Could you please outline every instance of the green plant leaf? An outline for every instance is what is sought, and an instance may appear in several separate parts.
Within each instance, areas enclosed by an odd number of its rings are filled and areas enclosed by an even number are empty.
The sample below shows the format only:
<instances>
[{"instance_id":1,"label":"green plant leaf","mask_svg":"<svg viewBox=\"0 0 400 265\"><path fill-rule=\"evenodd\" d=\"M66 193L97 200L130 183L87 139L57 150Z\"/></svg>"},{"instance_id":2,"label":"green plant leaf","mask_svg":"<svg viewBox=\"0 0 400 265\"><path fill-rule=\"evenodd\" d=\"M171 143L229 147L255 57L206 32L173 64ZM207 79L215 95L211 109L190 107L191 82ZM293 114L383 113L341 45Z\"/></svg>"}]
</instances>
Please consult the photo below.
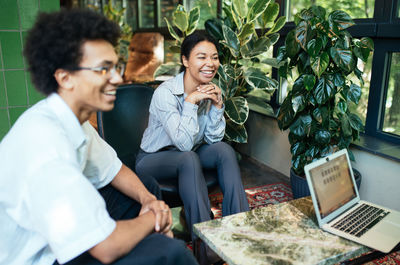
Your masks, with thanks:
<instances>
[{"instance_id":1,"label":"green plant leaf","mask_svg":"<svg viewBox=\"0 0 400 265\"><path fill-rule=\"evenodd\" d=\"M255 0L249 10L247 14L247 21L249 22L253 21L259 17L266 9L270 2L270 0ZM236 0L239 1L245 2L246 1L240 0Z\"/></svg>"},{"instance_id":2,"label":"green plant leaf","mask_svg":"<svg viewBox=\"0 0 400 265\"><path fill-rule=\"evenodd\" d=\"M227 140L239 143L247 143L247 137L248 139L246 128L245 129L244 125L238 125L228 120L226 124L225 133L225 137Z\"/></svg>"},{"instance_id":3,"label":"green plant leaf","mask_svg":"<svg viewBox=\"0 0 400 265\"><path fill-rule=\"evenodd\" d=\"M272 91L276 89L278 85L277 81L272 79L267 76L260 70L256 68L252 67L247 69L244 73L244 77L247 83L252 87L256 89L263 89L267 90Z\"/></svg>"},{"instance_id":4,"label":"green plant leaf","mask_svg":"<svg viewBox=\"0 0 400 265\"><path fill-rule=\"evenodd\" d=\"M185 34L189 35L193 33L196 29L197 28L200 17L200 10L198 6L197 6L190 10L189 15L187 33Z\"/></svg>"},{"instance_id":5,"label":"green plant leaf","mask_svg":"<svg viewBox=\"0 0 400 265\"><path fill-rule=\"evenodd\" d=\"M326 11L323 7L319 6L317 6L313 5L311 8L313 14L314 14L321 19L323 19L324 20L326 15Z\"/></svg>"},{"instance_id":6,"label":"green plant leaf","mask_svg":"<svg viewBox=\"0 0 400 265\"><path fill-rule=\"evenodd\" d=\"M304 75L303 77L304 85L307 91L308 91L312 90L315 84L316 80L315 76L313 75Z\"/></svg>"},{"instance_id":7,"label":"green plant leaf","mask_svg":"<svg viewBox=\"0 0 400 265\"><path fill-rule=\"evenodd\" d=\"M360 42L362 43L362 47L367 48L371 51L375 50L374 49L374 43L372 39L368 37L365 37L361 38Z\"/></svg>"},{"instance_id":8,"label":"green plant leaf","mask_svg":"<svg viewBox=\"0 0 400 265\"><path fill-rule=\"evenodd\" d=\"M239 125L240 125L244 124L248 117L249 113L249 107L247 101L244 97L239 96L237 97L228 98L225 102L225 113L230 120L235 123Z\"/></svg>"},{"instance_id":9,"label":"green plant leaf","mask_svg":"<svg viewBox=\"0 0 400 265\"><path fill-rule=\"evenodd\" d=\"M236 11L240 18L242 18L246 17L247 13L248 13L248 9L247 2L242 0L232 0L233 7L235 11Z\"/></svg>"},{"instance_id":10,"label":"green plant leaf","mask_svg":"<svg viewBox=\"0 0 400 265\"><path fill-rule=\"evenodd\" d=\"M296 56L300 49L300 45L299 44L296 40L295 33L296 35L296 31L294 30L293 30L289 32L286 37L285 42L286 53L288 57L292 58Z\"/></svg>"},{"instance_id":11,"label":"green plant leaf","mask_svg":"<svg viewBox=\"0 0 400 265\"><path fill-rule=\"evenodd\" d=\"M364 128L362 120L355 114L353 113L351 113L348 115L350 124L352 128L358 131L364 131Z\"/></svg>"},{"instance_id":12,"label":"green plant leaf","mask_svg":"<svg viewBox=\"0 0 400 265\"><path fill-rule=\"evenodd\" d=\"M286 22L286 18L285 16L281 16L274 24L266 34L267 35L278 32L285 24Z\"/></svg>"},{"instance_id":13,"label":"green plant leaf","mask_svg":"<svg viewBox=\"0 0 400 265\"><path fill-rule=\"evenodd\" d=\"M335 88L333 82L324 77L321 77L318 82L313 92L314 97L319 105L323 104L328 100L335 95Z\"/></svg>"},{"instance_id":14,"label":"green plant leaf","mask_svg":"<svg viewBox=\"0 0 400 265\"><path fill-rule=\"evenodd\" d=\"M163 75L169 75L173 76L177 74L181 65L182 64L179 64L174 62L170 62L168 63L162 64L156 69L154 74L154 78Z\"/></svg>"},{"instance_id":15,"label":"green plant leaf","mask_svg":"<svg viewBox=\"0 0 400 265\"><path fill-rule=\"evenodd\" d=\"M347 112L347 108L348 108L347 104L344 100L340 100L337 105L337 109L338 109L340 113L345 114Z\"/></svg>"},{"instance_id":16,"label":"green plant leaf","mask_svg":"<svg viewBox=\"0 0 400 265\"><path fill-rule=\"evenodd\" d=\"M319 53L322 48L322 46L323 44L321 39L319 38L315 39L313 39L308 42L307 46L307 50L308 54L312 57L316 57Z\"/></svg>"},{"instance_id":17,"label":"green plant leaf","mask_svg":"<svg viewBox=\"0 0 400 265\"><path fill-rule=\"evenodd\" d=\"M207 19L205 23L205 28L208 34L209 35L215 40L220 40L224 39L221 22L217 19Z\"/></svg>"},{"instance_id":18,"label":"green plant leaf","mask_svg":"<svg viewBox=\"0 0 400 265\"><path fill-rule=\"evenodd\" d=\"M362 76L363 72L362 74L361 70L358 69L357 66L355 66L354 71L355 74L359 80L362 86L364 85L364 81Z\"/></svg>"},{"instance_id":19,"label":"green plant leaf","mask_svg":"<svg viewBox=\"0 0 400 265\"><path fill-rule=\"evenodd\" d=\"M173 22L174 24L180 31L185 32L187 31L188 25L188 16L186 12L182 11L180 11L176 10L173 14Z\"/></svg>"},{"instance_id":20,"label":"green plant leaf","mask_svg":"<svg viewBox=\"0 0 400 265\"><path fill-rule=\"evenodd\" d=\"M303 138L309 136L310 130L311 129L312 117L309 115L300 115L290 127L290 131L296 136L300 138Z\"/></svg>"},{"instance_id":21,"label":"green plant leaf","mask_svg":"<svg viewBox=\"0 0 400 265\"><path fill-rule=\"evenodd\" d=\"M329 117L329 113L327 108L324 106L316 108L315 108L312 113L313 118L319 123L321 124L325 122Z\"/></svg>"},{"instance_id":22,"label":"green plant leaf","mask_svg":"<svg viewBox=\"0 0 400 265\"><path fill-rule=\"evenodd\" d=\"M241 45L245 45L252 37L255 32L255 26L253 22L249 22L251 23L246 23L242 28L241 32L238 34L238 38L241 44Z\"/></svg>"},{"instance_id":23,"label":"green plant leaf","mask_svg":"<svg viewBox=\"0 0 400 265\"><path fill-rule=\"evenodd\" d=\"M348 50L336 47L331 47L330 50L330 55L335 64L345 71L349 72L353 70L355 66L355 61L353 56L351 50Z\"/></svg>"},{"instance_id":24,"label":"green plant leaf","mask_svg":"<svg viewBox=\"0 0 400 265\"><path fill-rule=\"evenodd\" d=\"M265 10L262 15L262 20L264 24L265 25L271 22L275 21L279 14L279 4L274 2L272 3L270 3Z\"/></svg>"},{"instance_id":25,"label":"green plant leaf","mask_svg":"<svg viewBox=\"0 0 400 265\"><path fill-rule=\"evenodd\" d=\"M329 14L328 19L330 25L337 25L337 26L339 30L343 30L355 25L355 24L351 17L345 12L341 10L335 10Z\"/></svg>"},{"instance_id":26,"label":"green plant leaf","mask_svg":"<svg viewBox=\"0 0 400 265\"><path fill-rule=\"evenodd\" d=\"M331 139L331 135L329 131L325 130L317 130L314 136L315 142L322 146L329 144L329 143Z\"/></svg>"},{"instance_id":27,"label":"green plant leaf","mask_svg":"<svg viewBox=\"0 0 400 265\"><path fill-rule=\"evenodd\" d=\"M304 153L304 152L306 148L306 146L304 142L300 141L301 142L298 142L292 145L290 149L292 155L297 156L303 153Z\"/></svg>"},{"instance_id":28,"label":"green plant leaf","mask_svg":"<svg viewBox=\"0 0 400 265\"><path fill-rule=\"evenodd\" d=\"M310 61L311 67L313 71L318 77L319 78L325 71L329 64L329 56L327 52L323 52L320 56L312 57L311 56Z\"/></svg>"},{"instance_id":29,"label":"green plant leaf","mask_svg":"<svg viewBox=\"0 0 400 265\"><path fill-rule=\"evenodd\" d=\"M299 176L304 176L304 166L305 166L307 162L306 158L304 154L302 154L298 156L292 156L292 167L296 174L301 175Z\"/></svg>"},{"instance_id":30,"label":"green plant leaf","mask_svg":"<svg viewBox=\"0 0 400 265\"><path fill-rule=\"evenodd\" d=\"M254 96L246 96L247 102L248 100L249 108L250 110L255 111L259 113L261 113L265 115L273 115L274 113L274 111L272 107L266 101L267 98L258 97Z\"/></svg>"},{"instance_id":31,"label":"green plant leaf","mask_svg":"<svg viewBox=\"0 0 400 265\"><path fill-rule=\"evenodd\" d=\"M274 33L268 36L270 40L270 45L274 45L279 39L280 38L280 34L278 33Z\"/></svg>"},{"instance_id":32,"label":"green plant leaf","mask_svg":"<svg viewBox=\"0 0 400 265\"><path fill-rule=\"evenodd\" d=\"M245 46L242 46L240 51L241 51L243 57L246 58L252 58L261 54L267 51L271 45L270 39L267 37L263 36L254 41L252 40L248 42Z\"/></svg>"},{"instance_id":33,"label":"green plant leaf","mask_svg":"<svg viewBox=\"0 0 400 265\"><path fill-rule=\"evenodd\" d=\"M307 46L308 40L310 33L309 34L310 29L306 21L301 21L297 27L295 29L295 38L298 43L306 52L307 50Z\"/></svg>"},{"instance_id":34,"label":"green plant leaf","mask_svg":"<svg viewBox=\"0 0 400 265\"><path fill-rule=\"evenodd\" d=\"M350 88L347 94L347 98L352 101L356 104L358 104L359 100L361 97L361 89L358 85L354 84L352 84L351 83Z\"/></svg>"},{"instance_id":35,"label":"green plant leaf","mask_svg":"<svg viewBox=\"0 0 400 265\"><path fill-rule=\"evenodd\" d=\"M288 95L285 99L281 105L279 109L277 117L278 123L278 127L282 130L286 130L291 124L295 116L294 109L293 111L291 99L292 98L290 93L290 91Z\"/></svg>"},{"instance_id":36,"label":"green plant leaf","mask_svg":"<svg viewBox=\"0 0 400 265\"><path fill-rule=\"evenodd\" d=\"M292 98L292 107L295 113L301 112L306 106L307 105L305 97L303 95L299 95Z\"/></svg>"},{"instance_id":37,"label":"green plant leaf","mask_svg":"<svg viewBox=\"0 0 400 265\"><path fill-rule=\"evenodd\" d=\"M331 79L334 83L334 85L338 87L342 87L345 83L345 79L341 73L335 73L332 75L332 79Z\"/></svg>"},{"instance_id":38,"label":"green plant leaf","mask_svg":"<svg viewBox=\"0 0 400 265\"><path fill-rule=\"evenodd\" d=\"M238 57L239 55L240 44L239 39L238 39L236 34L231 29L224 25L222 26L224 38L224 42L221 43L225 45L229 48L229 49L234 57Z\"/></svg>"},{"instance_id":39,"label":"green plant leaf","mask_svg":"<svg viewBox=\"0 0 400 265\"><path fill-rule=\"evenodd\" d=\"M169 21L165 18L163 19L165 20L167 24L168 30L171 36L178 41L181 42L181 38L179 36L175 31L171 25L170 25Z\"/></svg>"},{"instance_id":40,"label":"green plant leaf","mask_svg":"<svg viewBox=\"0 0 400 265\"><path fill-rule=\"evenodd\" d=\"M352 135L352 131L350 123L349 118L346 114L344 114L340 116L341 126L342 132L344 136L350 136Z\"/></svg>"},{"instance_id":41,"label":"green plant leaf","mask_svg":"<svg viewBox=\"0 0 400 265\"><path fill-rule=\"evenodd\" d=\"M318 147L313 145L313 146L310 147L306 150L305 155L305 156L310 158L314 158L319 154L320 150Z\"/></svg>"}]
</instances>

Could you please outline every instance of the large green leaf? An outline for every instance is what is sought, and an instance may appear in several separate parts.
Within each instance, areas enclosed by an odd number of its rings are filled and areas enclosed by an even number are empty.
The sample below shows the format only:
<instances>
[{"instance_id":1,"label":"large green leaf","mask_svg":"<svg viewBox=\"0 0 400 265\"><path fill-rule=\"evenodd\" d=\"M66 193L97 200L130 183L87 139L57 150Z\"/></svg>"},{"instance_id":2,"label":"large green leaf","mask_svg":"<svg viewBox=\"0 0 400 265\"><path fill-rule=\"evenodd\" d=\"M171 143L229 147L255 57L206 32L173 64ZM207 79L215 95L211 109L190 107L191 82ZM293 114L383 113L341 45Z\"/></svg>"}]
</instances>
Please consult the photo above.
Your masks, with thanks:
<instances>
[{"instance_id":1,"label":"large green leaf","mask_svg":"<svg viewBox=\"0 0 400 265\"><path fill-rule=\"evenodd\" d=\"M313 5L311 8L312 12L318 17L319 17L319 18L324 20L325 19L326 11L323 7L319 6L317 6Z\"/></svg>"},{"instance_id":2,"label":"large green leaf","mask_svg":"<svg viewBox=\"0 0 400 265\"><path fill-rule=\"evenodd\" d=\"M361 38L360 42L362 43L362 47L367 48L371 51L375 50L374 49L374 43L372 39L368 37L365 37Z\"/></svg>"},{"instance_id":3,"label":"large green leaf","mask_svg":"<svg viewBox=\"0 0 400 265\"><path fill-rule=\"evenodd\" d=\"M247 15L247 21L249 22L253 21L259 17L265 10L269 4L270 2L270 0L256 0L252 3L254 4L251 6ZM237 0L237 1L241 1L246 2L242 0Z\"/></svg>"},{"instance_id":4,"label":"large green leaf","mask_svg":"<svg viewBox=\"0 0 400 265\"><path fill-rule=\"evenodd\" d=\"M240 0L232 0L233 7L234 9L237 13L240 18L244 18L247 14L248 13L248 9L246 1Z\"/></svg>"},{"instance_id":5,"label":"large green leaf","mask_svg":"<svg viewBox=\"0 0 400 265\"><path fill-rule=\"evenodd\" d=\"M205 23L205 28L209 36L210 35L213 39L217 40L221 40L225 37L223 35L221 22L217 19L213 18L215 19L208 19Z\"/></svg>"},{"instance_id":6,"label":"large green leaf","mask_svg":"<svg viewBox=\"0 0 400 265\"><path fill-rule=\"evenodd\" d=\"M300 46L298 42L297 43L296 38L295 36L296 32L295 30L291 30L287 35L285 40L286 54L291 58L295 57L299 51L300 50Z\"/></svg>"},{"instance_id":7,"label":"large green leaf","mask_svg":"<svg viewBox=\"0 0 400 265\"><path fill-rule=\"evenodd\" d=\"M325 145L329 144L331 137L331 135L329 131L325 130L319 130L315 133L314 137L315 141L320 145Z\"/></svg>"},{"instance_id":8,"label":"large green leaf","mask_svg":"<svg viewBox=\"0 0 400 265\"><path fill-rule=\"evenodd\" d=\"M337 25L337 26L339 29L340 30L346 29L356 24L354 22L351 18L347 13L341 10L336 10L332 12L331 12L328 17L328 22L329 20L330 25Z\"/></svg>"},{"instance_id":9,"label":"large green leaf","mask_svg":"<svg viewBox=\"0 0 400 265\"><path fill-rule=\"evenodd\" d=\"M329 56L327 52L323 52L320 56L312 57L311 56L310 61L311 67L313 71L318 77L319 78L325 71L329 64Z\"/></svg>"},{"instance_id":10,"label":"large green leaf","mask_svg":"<svg viewBox=\"0 0 400 265\"><path fill-rule=\"evenodd\" d=\"M181 38L179 36L175 31L171 25L170 25L169 21L165 18L163 19L166 21L168 29L172 37L177 40L180 41Z\"/></svg>"},{"instance_id":11,"label":"large green leaf","mask_svg":"<svg viewBox=\"0 0 400 265\"><path fill-rule=\"evenodd\" d=\"M279 14L279 4L274 2L275 3L270 3L262 15L262 19L265 25L271 22L275 21Z\"/></svg>"},{"instance_id":12,"label":"large green leaf","mask_svg":"<svg viewBox=\"0 0 400 265\"><path fill-rule=\"evenodd\" d=\"M249 109L265 115L273 115L274 113L274 111L272 107L266 101L267 98L258 97L252 96L246 96L249 106Z\"/></svg>"},{"instance_id":13,"label":"large green leaf","mask_svg":"<svg viewBox=\"0 0 400 265\"><path fill-rule=\"evenodd\" d=\"M351 83L350 88L347 94L347 98L352 101L356 104L358 104L359 101L361 96L361 89L358 85L354 84L352 84Z\"/></svg>"},{"instance_id":14,"label":"large green leaf","mask_svg":"<svg viewBox=\"0 0 400 265\"><path fill-rule=\"evenodd\" d=\"M311 30L306 21L301 21L295 30L295 38L302 48L307 51L308 36L310 35L309 31Z\"/></svg>"},{"instance_id":15,"label":"large green leaf","mask_svg":"<svg viewBox=\"0 0 400 265\"><path fill-rule=\"evenodd\" d=\"M304 85L307 91L308 91L312 90L315 84L316 80L315 76L313 75L304 75L303 77Z\"/></svg>"},{"instance_id":16,"label":"large green leaf","mask_svg":"<svg viewBox=\"0 0 400 265\"><path fill-rule=\"evenodd\" d=\"M292 98L292 107L295 113L301 112L307 105L307 103L305 97L303 95L299 95Z\"/></svg>"},{"instance_id":17,"label":"large green leaf","mask_svg":"<svg viewBox=\"0 0 400 265\"><path fill-rule=\"evenodd\" d=\"M226 124L225 133L225 137L227 140L239 143L247 143L247 137L248 139L246 128L245 129L244 125L238 125L228 120Z\"/></svg>"},{"instance_id":18,"label":"large green leaf","mask_svg":"<svg viewBox=\"0 0 400 265\"><path fill-rule=\"evenodd\" d=\"M332 79L331 79L334 83L334 85L338 87L342 87L345 83L345 79L341 73L339 71L338 73L334 73L332 76Z\"/></svg>"},{"instance_id":19,"label":"large green leaf","mask_svg":"<svg viewBox=\"0 0 400 265\"><path fill-rule=\"evenodd\" d=\"M224 42L221 43L228 47L234 57L238 57L239 55L240 43L238 38L234 31L228 27L224 25L222 26L224 38Z\"/></svg>"},{"instance_id":20,"label":"large green leaf","mask_svg":"<svg viewBox=\"0 0 400 265\"><path fill-rule=\"evenodd\" d=\"M341 126L342 132L344 136L350 136L352 135L352 131L350 123L349 118L346 114L344 114L340 116Z\"/></svg>"},{"instance_id":21,"label":"large green leaf","mask_svg":"<svg viewBox=\"0 0 400 265\"><path fill-rule=\"evenodd\" d=\"M321 49L323 44L321 39L320 38L316 38L309 41L307 45L307 50L308 54L312 57L314 57L318 55Z\"/></svg>"},{"instance_id":22,"label":"large green leaf","mask_svg":"<svg viewBox=\"0 0 400 265\"><path fill-rule=\"evenodd\" d=\"M321 124L325 122L329 117L329 113L327 108L324 106L316 108L315 108L312 113L313 118L319 123Z\"/></svg>"},{"instance_id":23,"label":"large green leaf","mask_svg":"<svg viewBox=\"0 0 400 265\"><path fill-rule=\"evenodd\" d=\"M292 107L291 96L290 91L289 94L285 99L281 105L279 109L277 117L278 123L279 128L282 130L286 130L291 124L295 116L295 115L294 111Z\"/></svg>"},{"instance_id":24,"label":"large green leaf","mask_svg":"<svg viewBox=\"0 0 400 265\"><path fill-rule=\"evenodd\" d=\"M311 129L312 117L309 115L300 115L290 127L290 131L296 136L300 138L303 138L309 136L310 130Z\"/></svg>"},{"instance_id":25,"label":"large green leaf","mask_svg":"<svg viewBox=\"0 0 400 265\"><path fill-rule=\"evenodd\" d=\"M292 145L290 150L292 155L296 156L301 154L305 152L306 147L305 143L301 141L298 142Z\"/></svg>"},{"instance_id":26,"label":"large green leaf","mask_svg":"<svg viewBox=\"0 0 400 265\"><path fill-rule=\"evenodd\" d=\"M173 22L182 32L186 32L186 31L188 28L188 17L186 12L182 11L178 11L176 10L173 14Z\"/></svg>"},{"instance_id":27,"label":"large green leaf","mask_svg":"<svg viewBox=\"0 0 400 265\"><path fill-rule=\"evenodd\" d=\"M271 45L271 40L267 37L263 36L254 41L249 41L246 45L241 47L241 52L243 57L246 58L252 58L261 54L267 51Z\"/></svg>"},{"instance_id":28,"label":"large green leaf","mask_svg":"<svg viewBox=\"0 0 400 265\"><path fill-rule=\"evenodd\" d=\"M264 73L260 70L256 68L250 67L252 68L248 68L244 73L244 76L247 83L252 87L256 89L264 89L272 91L277 88L278 84L278 82L277 81L270 78Z\"/></svg>"},{"instance_id":29,"label":"large green leaf","mask_svg":"<svg viewBox=\"0 0 400 265\"><path fill-rule=\"evenodd\" d=\"M350 124L352 128L358 131L363 131L364 129L363 123L361 119L355 114L353 113L351 113L348 115Z\"/></svg>"},{"instance_id":30,"label":"large green leaf","mask_svg":"<svg viewBox=\"0 0 400 265\"><path fill-rule=\"evenodd\" d=\"M274 33L270 35L268 35L268 36L270 40L271 44L272 45L273 45L278 41L280 36L279 33Z\"/></svg>"},{"instance_id":31,"label":"large green leaf","mask_svg":"<svg viewBox=\"0 0 400 265\"><path fill-rule=\"evenodd\" d=\"M283 16L279 18L278 19L266 34L268 35L274 33L278 32L285 24L286 22L286 18L287 17Z\"/></svg>"},{"instance_id":32,"label":"large green leaf","mask_svg":"<svg viewBox=\"0 0 400 265\"><path fill-rule=\"evenodd\" d=\"M198 6L196 6L190 11L189 16L188 26L187 33L185 34L189 35L195 31L197 27L200 17L200 10Z\"/></svg>"},{"instance_id":33,"label":"large green leaf","mask_svg":"<svg viewBox=\"0 0 400 265\"><path fill-rule=\"evenodd\" d=\"M246 23L243 27L241 31L238 35L238 38L241 44L241 45L245 45L252 37L253 33L255 33L255 26L253 22L249 22L251 23Z\"/></svg>"},{"instance_id":34,"label":"large green leaf","mask_svg":"<svg viewBox=\"0 0 400 265\"><path fill-rule=\"evenodd\" d=\"M355 66L355 61L352 54L351 50L348 50L337 47L331 47L330 50L330 55L335 64L345 71L349 72L353 70Z\"/></svg>"},{"instance_id":35,"label":"large green leaf","mask_svg":"<svg viewBox=\"0 0 400 265\"><path fill-rule=\"evenodd\" d=\"M314 97L319 105L323 104L336 94L335 93L335 88L333 82L324 77L321 77L318 82L313 92Z\"/></svg>"},{"instance_id":36,"label":"large green leaf","mask_svg":"<svg viewBox=\"0 0 400 265\"><path fill-rule=\"evenodd\" d=\"M162 64L156 69L154 74L154 78L163 75L168 75L172 76L176 75L179 71L181 64L173 62L169 62L169 63Z\"/></svg>"},{"instance_id":37,"label":"large green leaf","mask_svg":"<svg viewBox=\"0 0 400 265\"><path fill-rule=\"evenodd\" d=\"M239 97L234 97L230 98L225 101L225 113L229 119L233 121L235 123L240 125L244 124L248 117L249 113L249 107L247 101L244 97L238 96Z\"/></svg>"},{"instance_id":38,"label":"large green leaf","mask_svg":"<svg viewBox=\"0 0 400 265\"><path fill-rule=\"evenodd\" d=\"M347 112L348 106L346 102L347 101L341 100L340 100L337 105L337 110L338 108L339 112L343 114Z\"/></svg>"}]
</instances>

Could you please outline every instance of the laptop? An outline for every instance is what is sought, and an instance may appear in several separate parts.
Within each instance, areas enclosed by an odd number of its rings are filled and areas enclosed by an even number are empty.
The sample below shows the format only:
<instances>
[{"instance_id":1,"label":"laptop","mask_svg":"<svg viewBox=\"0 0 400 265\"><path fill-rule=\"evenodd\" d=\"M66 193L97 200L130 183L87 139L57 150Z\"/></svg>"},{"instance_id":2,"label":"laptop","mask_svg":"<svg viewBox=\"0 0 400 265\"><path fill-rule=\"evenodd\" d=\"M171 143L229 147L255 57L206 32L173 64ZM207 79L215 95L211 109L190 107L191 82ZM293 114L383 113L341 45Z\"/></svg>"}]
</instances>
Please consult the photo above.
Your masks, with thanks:
<instances>
[{"instance_id":1,"label":"laptop","mask_svg":"<svg viewBox=\"0 0 400 265\"><path fill-rule=\"evenodd\" d=\"M400 212L393 210L368 202L360 200L348 154L347 149L343 149L328 156L320 159L305 166L305 172L319 226L322 229L336 235L386 253L390 252L400 241Z\"/></svg>"}]
</instances>

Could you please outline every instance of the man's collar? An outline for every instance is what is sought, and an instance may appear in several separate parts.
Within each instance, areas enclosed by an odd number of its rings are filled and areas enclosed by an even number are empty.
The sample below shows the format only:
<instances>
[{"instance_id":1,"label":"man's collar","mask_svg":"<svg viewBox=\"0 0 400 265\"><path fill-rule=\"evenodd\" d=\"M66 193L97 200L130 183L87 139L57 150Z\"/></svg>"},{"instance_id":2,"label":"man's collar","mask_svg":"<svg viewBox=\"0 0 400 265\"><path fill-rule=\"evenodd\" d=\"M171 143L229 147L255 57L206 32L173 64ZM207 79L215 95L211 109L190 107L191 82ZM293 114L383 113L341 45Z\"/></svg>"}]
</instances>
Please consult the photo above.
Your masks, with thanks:
<instances>
[{"instance_id":1,"label":"man's collar","mask_svg":"<svg viewBox=\"0 0 400 265\"><path fill-rule=\"evenodd\" d=\"M81 125L78 119L75 115L71 109L63 99L56 93L52 93L52 94L48 96L46 100L49 106L53 111L58 118L59 121L64 128L66 132L68 137L76 150L86 141L86 137Z\"/></svg>"}]
</instances>

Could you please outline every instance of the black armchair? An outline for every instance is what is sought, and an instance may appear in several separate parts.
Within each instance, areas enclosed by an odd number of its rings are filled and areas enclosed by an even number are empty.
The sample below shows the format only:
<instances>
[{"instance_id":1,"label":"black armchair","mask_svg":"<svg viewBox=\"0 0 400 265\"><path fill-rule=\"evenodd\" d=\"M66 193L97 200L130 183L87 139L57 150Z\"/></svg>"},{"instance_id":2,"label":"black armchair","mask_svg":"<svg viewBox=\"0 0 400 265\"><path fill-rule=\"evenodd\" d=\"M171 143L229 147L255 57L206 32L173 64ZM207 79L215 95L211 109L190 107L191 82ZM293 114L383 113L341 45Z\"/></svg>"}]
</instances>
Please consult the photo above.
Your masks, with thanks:
<instances>
[{"instance_id":1,"label":"black armchair","mask_svg":"<svg viewBox=\"0 0 400 265\"><path fill-rule=\"evenodd\" d=\"M97 112L98 131L101 137L114 148L118 156L124 164L133 170L135 169L135 164L136 156L139 150L142 136L147 126L149 114L149 107L154 90L152 87L140 84L129 84L120 86L117 90L115 105L113 110L109 112ZM183 204L180 199L178 193L178 182L177 178L166 179L159 182L160 187L163 195L163 199L172 207L179 206ZM217 174L216 170L205 170L204 174L208 188L217 184Z\"/></svg>"}]
</instances>

